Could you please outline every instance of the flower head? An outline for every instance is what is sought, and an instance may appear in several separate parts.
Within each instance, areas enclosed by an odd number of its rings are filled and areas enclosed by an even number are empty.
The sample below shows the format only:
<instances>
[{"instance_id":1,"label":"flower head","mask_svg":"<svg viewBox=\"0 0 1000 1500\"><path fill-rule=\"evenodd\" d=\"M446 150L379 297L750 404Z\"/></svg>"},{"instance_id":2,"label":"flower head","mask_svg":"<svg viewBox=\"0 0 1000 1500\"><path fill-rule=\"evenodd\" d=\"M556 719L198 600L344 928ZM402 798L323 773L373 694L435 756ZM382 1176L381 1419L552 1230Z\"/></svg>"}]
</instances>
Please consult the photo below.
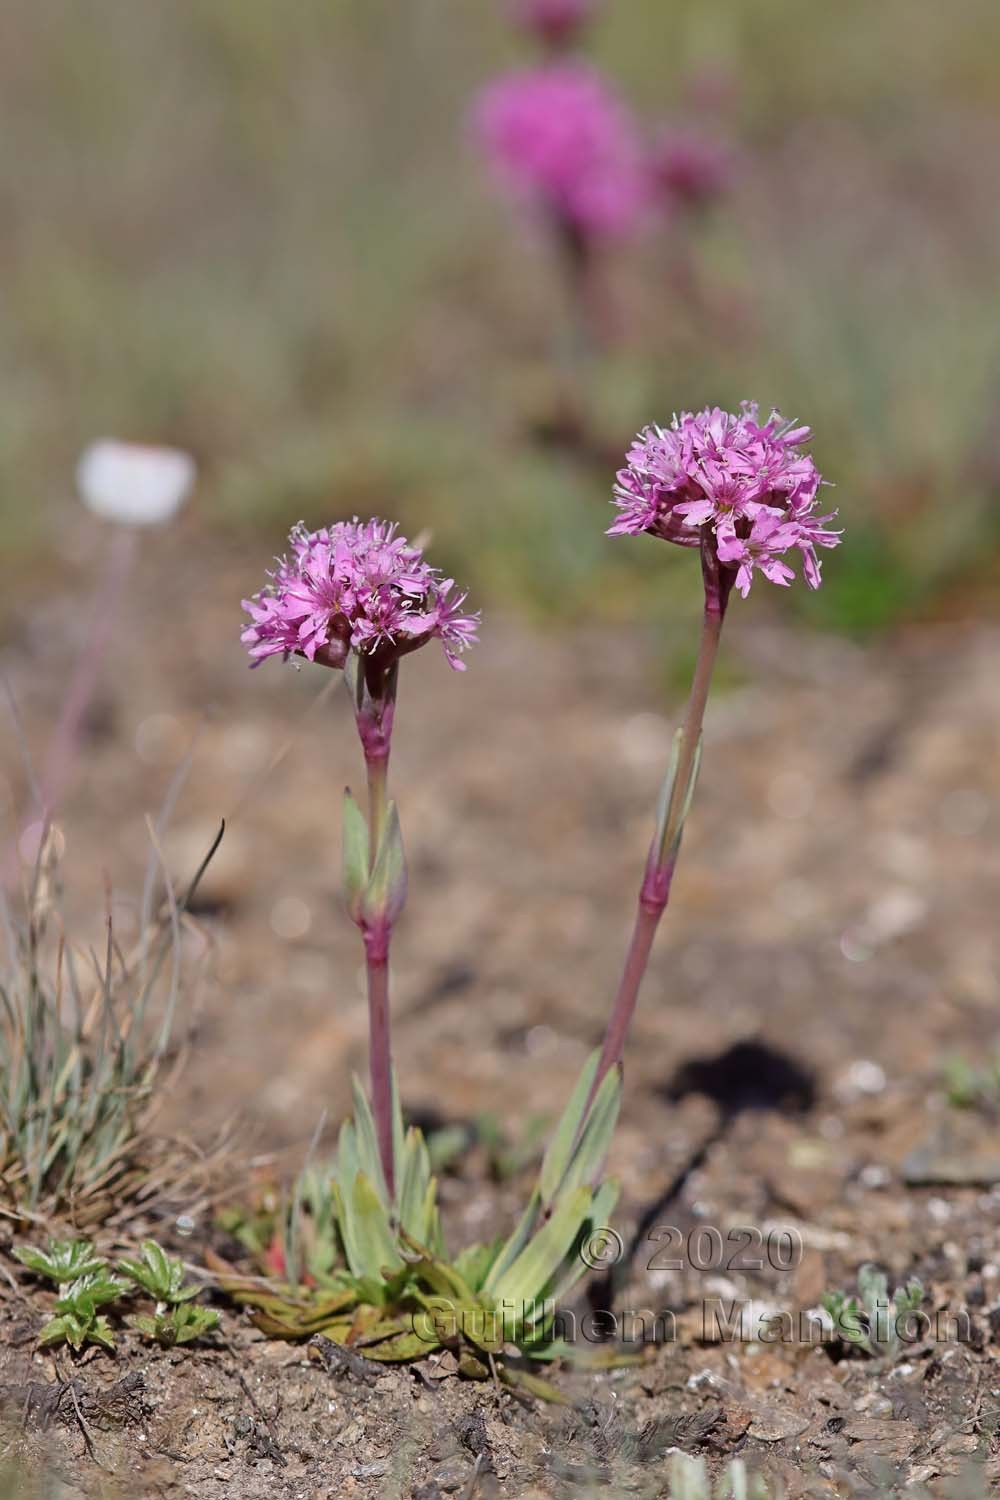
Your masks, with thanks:
<instances>
[{"instance_id":1,"label":"flower head","mask_svg":"<svg viewBox=\"0 0 1000 1500\"><path fill-rule=\"evenodd\" d=\"M421 551L396 534L395 525L375 519L362 524L356 518L310 533L301 522L289 534L290 556L280 560L267 586L242 605L252 621L240 636L256 665L271 655L297 655L335 667L343 667L350 649L369 655L384 649L389 656L407 654L435 637L441 641L450 664L461 671L460 654L475 641L480 616L463 611L466 594L454 592L454 583L424 561Z\"/></svg>"},{"instance_id":2,"label":"flower head","mask_svg":"<svg viewBox=\"0 0 1000 1500\"><path fill-rule=\"evenodd\" d=\"M561 61L502 77L485 88L476 107L475 126L489 156L503 180L579 234L624 235L636 229L649 201L649 180L643 159L639 131L627 108L597 71L580 62Z\"/></svg>"},{"instance_id":3,"label":"flower head","mask_svg":"<svg viewBox=\"0 0 1000 1500\"><path fill-rule=\"evenodd\" d=\"M77 468L77 485L84 504L95 514L121 524L142 526L162 524L173 518L188 496L195 480L195 463L189 454L178 449L104 439L91 444L82 455Z\"/></svg>"},{"instance_id":4,"label":"flower head","mask_svg":"<svg viewBox=\"0 0 1000 1500\"><path fill-rule=\"evenodd\" d=\"M717 141L688 128L664 128L653 143L650 159L650 168L654 179L669 206L696 208L713 201L726 187L732 174L733 166L730 153Z\"/></svg>"},{"instance_id":5,"label":"flower head","mask_svg":"<svg viewBox=\"0 0 1000 1500\"><path fill-rule=\"evenodd\" d=\"M738 416L715 408L676 416L669 428L647 427L637 437L617 478L613 501L620 513L608 533L613 535L649 533L681 545L696 547L713 540L720 564L737 570L736 584L745 598L755 570L775 583L786 585L795 575L783 557L796 548L802 555L803 572L809 587L817 588L821 580L816 548L838 546L841 534L828 526L836 514L816 515L821 477L813 461L799 446L811 437L810 428L784 421L776 411L762 425L756 404L744 403Z\"/></svg>"},{"instance_id":6,"label":"flower head","mask_svg":"<svg viewBox=\"0 0 1000 1500\"><path fill-rule=\"evenodd\" d=\"M511 10L516 21L523 27L550 45L563 45L573 38L595 9L596 0L511 0Z\"/></svg>"}]
</instances>

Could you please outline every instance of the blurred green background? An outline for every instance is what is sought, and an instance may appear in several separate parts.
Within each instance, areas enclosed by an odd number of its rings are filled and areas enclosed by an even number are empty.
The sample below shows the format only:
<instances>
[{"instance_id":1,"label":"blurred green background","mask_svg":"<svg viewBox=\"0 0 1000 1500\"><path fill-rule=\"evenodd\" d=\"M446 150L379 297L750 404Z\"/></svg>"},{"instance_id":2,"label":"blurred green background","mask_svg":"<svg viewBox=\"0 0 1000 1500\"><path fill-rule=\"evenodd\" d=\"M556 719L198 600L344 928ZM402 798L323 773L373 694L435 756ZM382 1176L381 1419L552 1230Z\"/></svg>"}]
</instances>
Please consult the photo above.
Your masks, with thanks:
<instances>
[{"instance_id":1,"label":"blurred green background","mask_svg":"<svg viewBox=\"0 0 1000 1500\"><path fill-rule=\"evenodd\" d=\"M913 617L987 609L998 581L1000 461L1000 9L994 0L796 0L608 0L591 49L647 121L695 119L734 144L739 166L731 191L712 212L613 251L605 268L620 330L615 351L591 363L581 388L590 434L583 448L560 433L566 310L552 248L496 193L468 136L470 98L490 75L531 55L495 0L7 0L0 16L0 262L3 326L0 425L0 538L9 549L44 547L65 514L77 452L98 434L176 443L194 451L204 474L198 504L204 525L222 530L255 528L274 552L289 521L378 511L435 534L435 555L486 603L508 599L540 617L671 612L695 582L676 550L603 538L612 473L635 428L681 408L753 397L814 425L816 460L833 482L851 543L829 560L823 595L787 603L827 626L859 632Z\"/></svg>"}]
</instances>

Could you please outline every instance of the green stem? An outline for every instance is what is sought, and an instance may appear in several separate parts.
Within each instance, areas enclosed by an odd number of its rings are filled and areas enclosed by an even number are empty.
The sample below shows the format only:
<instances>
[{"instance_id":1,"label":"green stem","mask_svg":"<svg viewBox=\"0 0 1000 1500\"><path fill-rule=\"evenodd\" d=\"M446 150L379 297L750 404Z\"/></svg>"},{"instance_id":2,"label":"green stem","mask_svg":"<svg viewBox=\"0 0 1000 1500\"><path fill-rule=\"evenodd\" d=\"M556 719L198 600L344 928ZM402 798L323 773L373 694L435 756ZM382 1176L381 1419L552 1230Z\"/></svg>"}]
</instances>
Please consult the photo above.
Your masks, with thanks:
<instances>
[{"instance_id":1,"label":"green stem","mask_svg":"<svg viewBox=\"0 0 1000 1500\"><path fill-rule=\"evenodd\" d=\"M378 758L366 758L369 822L369 869L373 868L385 823L388 799L387 794L387 756Z\"/></svg>"}]
</instances>

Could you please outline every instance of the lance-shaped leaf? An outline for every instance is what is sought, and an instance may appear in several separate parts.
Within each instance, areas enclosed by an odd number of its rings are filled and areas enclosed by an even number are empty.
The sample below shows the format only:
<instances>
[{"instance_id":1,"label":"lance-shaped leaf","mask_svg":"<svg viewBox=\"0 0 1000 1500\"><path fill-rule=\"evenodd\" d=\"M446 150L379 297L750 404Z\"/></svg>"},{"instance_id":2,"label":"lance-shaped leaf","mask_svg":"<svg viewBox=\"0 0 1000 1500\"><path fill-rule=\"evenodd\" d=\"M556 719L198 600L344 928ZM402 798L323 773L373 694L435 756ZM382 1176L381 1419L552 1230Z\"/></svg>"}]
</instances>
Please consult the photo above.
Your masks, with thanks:
<instances>
[{"instance_id":1,"label":"lance-shaped leaf","mask_svg":"<svg viewBox=\"0 0 1000 1500\"><path fill-rule=\"evenodd\" d=\"M385 1204L367 1177L360 1172L354 1182L351 1196L346 1203L338 1204L338 1216L349 1265L355 1276L383 1280L386 1274L395 1274L403 1266Z\"/></svg>"},{"instance_id":2,"label":"lance-shaped leaf","mask_svg":"<svg viewBox=\"0 0 1000 1500\"><path fill-rule=\"evenodd\" d=\"M345 899L350 916L356 922L360 922L364 896L368 884L370 850L368 828L364 817L350 790L345 788L343 816L343 879Z\"/></svg>"},{"instance_id":3,"label":"lance-shaped leaf","mask_svg":"<svg viewBox=\"0 0 1000 1500\"><path fill-rule=\"evenodd\" d=\"M565 1192L581 1185L594 1185L610 1146L617 1121L622 1095L622 1074L620 1066L614 1066L605 1076L591 1105L560 1186L560 1191Z\"/></svg>"},{"instance_id":4,"label":"lance-shaped leaf","mask_svg":"<svg viewBox=\"0 0 1000 1500\"><path fill-rule=\"evenodd\" d=\"M396 1164L404 1160L406 1131L404 1124L396 1069L392 1066L391 1073L393 1159ZM402 1192L397 1182L396 1192L397 1204L402 1201Z\"/></svg>"},{"instance_id":5,"label":"lance-shaped leaf","mask_svg":"<svg viewBox=\"0 0 1000 1500\"><path fill-rule=\"evenodd\" d=\"M407 887L407 870L398 813L395 802L390 801L371 873L362 903L362 914L365 921L371 924L383 923L391 927L400 914L405 903Z\"/></svg>"},{"instance_id":6,"label":"lance-shaped leaf","mask_svg":"<svg viewBox=\"0 0 1000 1500\"><path fill-rule=\"evenodd\" d=\"M578 1079L562 1117L544 1156L539 1181L542 1202L547 1205L553 1202L568 1168L580 1130L599 1060L599 1052L596 1048L588 1058Z\"/></svg>"},{"instance_id":7,"label":"lance-shaped leaf","mask_svg":"<svg viewBox=\"0 0 1000 1500\"><path fill-rule=\"evenodd\" d=\"M497 1284L510 1268L527 1245L541 1210L539 1191L536 1185L522 1216L514 1230L501 1247L483 1283L483 1291L490 1293L495 1292Z\"/></svg>"},{"instance_id":8,"label":"lance-shaped leaf","mask_svg":"<svg viewBox=\"0 0 1000 1500\"><path fill-rule=\"evenodd\" d=\"M359 1170L374 1188L388 1211L392 1208L382 1167L377 1133L370 1105L360 1080L355 1073L352 1077L352 1092L354 1104L354 1128ZM350 1205L354 1182L353 1176L346 1185L345 1202Z\"/></svg>"},{"instance_id":9,"label":"lance-shaped leaf","mask_svg":"<svg viewBox=\"0 0 1000 1500\"><path fill-rule=\"evenodd\" d=\"M664 848L670 808L673 798L683 739L683 729L678 729L674 737L667 771L658 797L655 842L655 848L662 850L662 856L670 860L675 858L679 849L685 825L692 803L702 758L702 737L700 733L687 785L680 793L680 807L669 849Z\"/></svg>"},{"instance_id":10,"label":"lance-shaped leaf","mask_svg":"<svg viewBox=\"0 0 1000 1500\"><path fill-rule=\"evenodd\" d=\"M339 1134L333 1174L344 1202L349 1201L355 1178L361 1166L357 1145L357 1136L354 1123L350 1117L343 1121Z\"/></svg>"},{"instance_id":11,"label":"lance-shaped leaf","mask_svg":"<svg viewBox=\"0 0 1000 1500\"><path fill-rule=\"evenodd\" d=\"M581 1247L596 1230L608 1225L619 1193L619 1184L615 1179L608 1179L594 1195L586 1221L580 1228L572 1253L568 1256L547 1293L547 1300L556 1306L566 1297L573 1287L590 1268L587 1259L581 1252Z\"/></svg>"},{"instance_id":12,"label":"lance-shaped leaf","mask_svg":"<svg viewBox=\"0 0 1000 1500\"><path fill-rule=\"evenodd\" d=\"M536 1232L511 1266L490 1288L496 1303L508 1302L522 1306L541 1297L573 1244L590 1209L592 1198L590 1188L582 1187L565 1195L558 1201L550 1218Z\"/></svg>"},{"instance_id":13,"label":"lance-shaped leaf","mask_svg":"<svg viewBox=\"0 0 1000 1500\"><path fill-rule=\"evenodd\" d=\"M397 1192L399 1221L402 1229L420 1243L434 1249L428 1242L428 1230L432 1223L436 1183L431 1174L429 1154L421 1132L412 1127L407 1133L401 1154L396 1158L400 1165L399 1173L400 1179Z\"/></svg>"}]
</instances>

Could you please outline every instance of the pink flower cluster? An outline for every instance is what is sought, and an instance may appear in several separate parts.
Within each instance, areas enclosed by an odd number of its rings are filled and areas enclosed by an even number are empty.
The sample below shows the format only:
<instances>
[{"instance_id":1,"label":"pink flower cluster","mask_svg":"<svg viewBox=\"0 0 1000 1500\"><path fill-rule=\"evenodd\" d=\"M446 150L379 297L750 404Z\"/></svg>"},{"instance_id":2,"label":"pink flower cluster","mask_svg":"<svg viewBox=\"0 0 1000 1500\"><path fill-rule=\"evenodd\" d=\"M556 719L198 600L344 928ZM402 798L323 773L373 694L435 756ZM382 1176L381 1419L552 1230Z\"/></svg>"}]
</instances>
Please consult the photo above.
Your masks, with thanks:
<instances>
[{"instance_id":1,"label":"pink flower cluster","mask_svg":"<svg viewBox=\"0 0 1000 1500\"><path fill-rule=\"evenodd\" d=\"M562 45L571 39L588 19L595 8L596 0L511 0L511 9L516 22L550 45Z\"/></svg>"},{"instance_id":2,"label":"pink flower cluster","mask_svg":"<svg viewBox=\"0 0 1000 1500\"><path fill-rule=\"evenodd\" d=\"M509 185L554 214L563 223L583 234L626 235L636 227L649 203L651 185L639 130L630 112L598 72L584 63L564 60L505 76L486 86L475 111L475 127L496 170Z\"/></svg>"},{"instance_id":3,"label":"pink flower cluster","mask_svg":"<svg viewBox=\"0 0 1000 1500\"><path fill-rule=\"evenodd\" d=\"M613 502L621 512L608 533L613 535L649 533L684 546L700 546L712 534L720 563L736 571L735 585L746 598L755 569L775 584L787 586L796 575L784 559L790 551L799 551L807 584L816 589L822 581L815 548L838 546L841 533L828 528L836 513L816 515L821 477L813 461L799 446L811 437L810 428L784 421L776 411L762 425L756 404L744 403L738 416L716 408L676 416L669 428L647 427L637 437L617 478Z\"/></svg>"},{"instance_id":4,"label":"pink flower cluster","mask_svg":"<svg viewBox=\"0 0 1000 1500\"><path fill-rule=\"evenodd\" d=\"M343 667L350 648L369 654L386 647L402 656L437 637L452 667L465 669L458 656L477 639L478 614L464 613L465 593L454 593L454 583L424 561L421 551L396 534L395 525L375 519L362 524L356 518L310 533L301 522L289 534L290 556L280 560L268 586L242 606L252 619L241 635L255 666L268 657L297 655L334 667Z\"/></svg>"},{"instance_id":5,"label":"pink flower cluster","mask_svg":"<svg viewBox=\"0 0 1000 1500\"><path fill-rule=\"evenodd\" d=\"M651 149L650 168L656 182L668 203L686 207L697 207L710 202L726 188L733 170L730 153L716 140L688 128L664 128L659 133Z\"/></svg>"}]
</instances>

